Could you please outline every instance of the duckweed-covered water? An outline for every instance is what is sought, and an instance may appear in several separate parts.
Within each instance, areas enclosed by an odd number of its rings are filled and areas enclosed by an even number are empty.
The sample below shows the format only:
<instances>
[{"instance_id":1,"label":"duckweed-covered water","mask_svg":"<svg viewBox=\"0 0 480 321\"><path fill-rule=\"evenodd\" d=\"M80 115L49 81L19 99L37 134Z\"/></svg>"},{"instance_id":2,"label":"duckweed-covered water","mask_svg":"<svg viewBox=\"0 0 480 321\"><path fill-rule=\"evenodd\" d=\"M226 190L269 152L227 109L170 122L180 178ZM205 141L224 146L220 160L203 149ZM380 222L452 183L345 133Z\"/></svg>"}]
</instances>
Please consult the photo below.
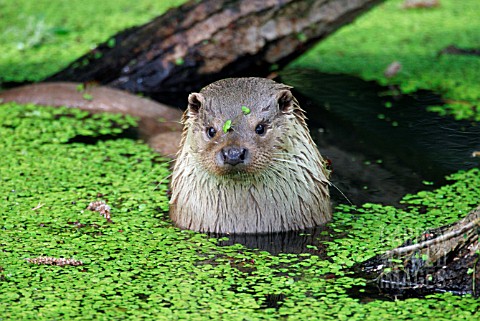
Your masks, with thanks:
<instances>
[{"instance_id":1,"label":"duckweed-covered water","mask_svg":"<svg viewBox=\"0 0 480 321\"><path fill-rule=\"evenodd\" d=\"M305 253L272 253L247 248L241 245L220 246L218 240L198 233L176 229L167 217L167 163L141 143L121 135L133 120L115 116L90 116L82 111L4 104L0 110L1 159L0 168L0 320L104 319L108 320L139 318L155 320L189 319L194 320L220 319L239 320L292 319L296 320L325 319L372 320L425 318L465 320L474 319L480 303L470 296L455 296L447 293L400 301L388 300L373 300L367 303L350 295L350 288L363 288L366 281L349 275L349 268L354 264L395 246L426 228L455 221L477 205L480 191L480 172L475 169L453 175L448 185L430 192L424 192L404 198L405 209L373 204L356 207L343 205L336 208L333 221L323 236L332 238L319 246L305 241ZM25 260L41 256L76 259L84 263L79 266L32 265ZM97 213L85 210L93 200L104 200L111 206L112 224ZM99 139L86 143L78 142L77 136L91 136Z\"/></svg>"}]
</instances>

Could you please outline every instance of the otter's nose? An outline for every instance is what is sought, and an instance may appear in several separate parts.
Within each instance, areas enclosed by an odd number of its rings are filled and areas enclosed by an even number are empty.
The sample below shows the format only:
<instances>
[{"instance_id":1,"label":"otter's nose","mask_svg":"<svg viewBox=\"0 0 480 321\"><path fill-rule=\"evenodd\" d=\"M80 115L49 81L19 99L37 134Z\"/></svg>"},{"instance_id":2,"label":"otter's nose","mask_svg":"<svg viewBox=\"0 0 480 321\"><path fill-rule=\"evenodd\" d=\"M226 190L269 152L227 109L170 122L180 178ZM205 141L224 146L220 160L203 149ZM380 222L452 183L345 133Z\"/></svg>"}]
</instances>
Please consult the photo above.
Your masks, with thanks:
<instances>
[{"instance_id":1,"label":"otter's nose","mask_svg":"<svg viewBox=\"0 0 480 321\"><path fill-rule=\"evenodd\" d=\"M227 147L222 149L222 153L223 159L225 164L229 164L233 166L234 166L245 161L247 154L247 149L243 148L235 147Z\"/></svg>"}]
</instances>

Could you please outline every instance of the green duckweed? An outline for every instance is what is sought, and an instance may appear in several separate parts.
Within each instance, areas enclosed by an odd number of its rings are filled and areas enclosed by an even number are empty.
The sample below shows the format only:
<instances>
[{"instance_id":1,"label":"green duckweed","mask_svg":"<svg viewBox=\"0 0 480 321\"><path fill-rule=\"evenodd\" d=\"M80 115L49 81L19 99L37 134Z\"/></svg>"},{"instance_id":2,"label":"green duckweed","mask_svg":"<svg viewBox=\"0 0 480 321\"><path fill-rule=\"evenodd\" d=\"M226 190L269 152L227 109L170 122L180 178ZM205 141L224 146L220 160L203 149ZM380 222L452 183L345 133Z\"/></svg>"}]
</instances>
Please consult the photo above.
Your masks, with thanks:
<instances>
[{"instance_id":1,"label":"green duckweed","mask_svg":"<svg viewBox=\"0 0 480 321\"><path fill-rule=\"evenodd\" d=\"M364 286L365 280L350 277L349 267L387 249L400 244L404 239L417 235L421 230L455 221L474 207L480 191L480 174L478 169L451 175L451 184L431 192L423 192L405 197L408 208L403 210L376 204L366 204L362 207L340 206L335 211L332 230L344 236L327 244L327 251L331 259L326 261L310 253L272 255L267 252L248 249L241 245L219 246L219 240L202 234L178 229L169 221L167 189L168 163L141 142L124 136L125 130L136 124L134 119L117 115L92 115L78 110L62 108L41 108L30 105L2 104L0 108L0 128L2 159L0 163L0 234L0 320L105 319L140 318L151 320L189 319L274 320L285 318L296 320L324 319L341 320L406 320L418 317L457 320L473 319L480 303L471 297L440 294L423 299L392 301L375 300L365 303L349 295L349 289ZM42 256L73 259L83 262L78 266L33 265L25 260ZM86 210L89 202L103 199L111 208L111 223L98 213Z\"/></svg>"}]
</instances>

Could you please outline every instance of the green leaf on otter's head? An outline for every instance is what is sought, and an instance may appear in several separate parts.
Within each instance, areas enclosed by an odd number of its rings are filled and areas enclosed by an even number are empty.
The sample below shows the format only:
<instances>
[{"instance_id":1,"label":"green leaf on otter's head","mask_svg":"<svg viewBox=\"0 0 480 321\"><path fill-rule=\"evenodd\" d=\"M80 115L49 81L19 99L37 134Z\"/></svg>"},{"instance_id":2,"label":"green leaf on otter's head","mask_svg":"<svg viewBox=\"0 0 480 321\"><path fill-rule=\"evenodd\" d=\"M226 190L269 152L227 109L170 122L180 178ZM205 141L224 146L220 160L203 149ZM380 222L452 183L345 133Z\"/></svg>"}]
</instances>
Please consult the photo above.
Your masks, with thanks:
<instances>
[{"instance_id":1,"label":"green leaf on otter's head","mask_svg":"<svg viewBox=\"0 0 480 321\"><path fill-rule=\"evenodd\" d=\"M244 106L241 107L241 108L244 115L248 115L251 111L248 107Z\"/></svg>"},{"instance_id":2,"label":"green leaf on otter's head","mask_svg":"<svg viewBox=\"0 0 480 321\"><path fill-rule=\"evenodd\" d=\"M224 124L222 130L223 128L223 132L226 133L231 129L232 120L228 119Z\"/></svg>"}]
</instances>

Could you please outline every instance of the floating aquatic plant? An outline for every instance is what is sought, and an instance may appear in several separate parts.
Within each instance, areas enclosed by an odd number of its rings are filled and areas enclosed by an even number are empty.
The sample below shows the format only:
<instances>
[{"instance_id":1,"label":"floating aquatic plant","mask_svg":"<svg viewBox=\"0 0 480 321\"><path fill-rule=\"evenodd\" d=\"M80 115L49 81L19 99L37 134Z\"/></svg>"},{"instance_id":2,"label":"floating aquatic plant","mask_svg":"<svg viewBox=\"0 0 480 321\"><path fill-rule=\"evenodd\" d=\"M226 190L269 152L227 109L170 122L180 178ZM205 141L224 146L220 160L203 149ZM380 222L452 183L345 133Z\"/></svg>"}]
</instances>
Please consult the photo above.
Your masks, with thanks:
<instances>
[{"instance_id":1,"label":"floating aquatic plant","mask_svg":"<svg viewBox=\"0 0 480 321\"><path fill-rule=\"evenodd\" d=\"M247 107L246 106L242 106L241 108L244 115L246 115L250 114L251 110Z\"/></svg>"},{"instance_id":2,"label":"floating aquatic plant","mask_svg":"<svg viewBox=\"0 0 480 321\"><path fill-rule=\"evenodd\" d=\"M0 166L0 234L0 319L29 319L46 320L57 319L82 320L87 315L93 318L165 320L180 319L210 320L221 317L231 320L276 320L283 318L306 320L320 317L329 319L368 320L387 319L392 316L401 321L419 317L455 320L474 319L480 303L475 299L444 294L393 302L373 299L366 304L349 295L352 287L363 289L365 280L349 277L348 267L398 245L406 239L423 232L426 228L443 225L462 217L477 204L480 191L480 174L479 169L453 174L451 184L431 192L422 192L405 198L405 210L373 203L358 207L342 205L336 209L331 226L334 232L341 236L322 246L330 257L328 261L311 253L271 255L267 252L248 249L241 245L221 246L219 240L203 234L176 228L168 219L167 184L158 184L169 175L168 163L140 142L122 137L122 132L135 121L120 115L89 114L79 110L63 108L40 108L30 105L2 104L0 108L0 127L2 162L5 166ZM103 218L85 210L92 199L105 199L115 210L115 224L110 224ZM62 268L56 265L28 264L25 258L35 259L39 262L51 262L63 258L74 258L84 264ZM76 137L101 137L106 133L112 138L81 144ZM321 253L322 249L307 243L304 250Z\"/></svg>"},{"instance_id":3,"label":"floating aquatic plant","mask_svg":"<svg viewBox=\"0 0 480 321\"><path fill-rule=\"evenodd\" d=\"M227 119L229 120L226 120L222 128L223 132L226 133L231 129L232 124L232 120L231 119Z\"/></svg>"}]
</instances>

